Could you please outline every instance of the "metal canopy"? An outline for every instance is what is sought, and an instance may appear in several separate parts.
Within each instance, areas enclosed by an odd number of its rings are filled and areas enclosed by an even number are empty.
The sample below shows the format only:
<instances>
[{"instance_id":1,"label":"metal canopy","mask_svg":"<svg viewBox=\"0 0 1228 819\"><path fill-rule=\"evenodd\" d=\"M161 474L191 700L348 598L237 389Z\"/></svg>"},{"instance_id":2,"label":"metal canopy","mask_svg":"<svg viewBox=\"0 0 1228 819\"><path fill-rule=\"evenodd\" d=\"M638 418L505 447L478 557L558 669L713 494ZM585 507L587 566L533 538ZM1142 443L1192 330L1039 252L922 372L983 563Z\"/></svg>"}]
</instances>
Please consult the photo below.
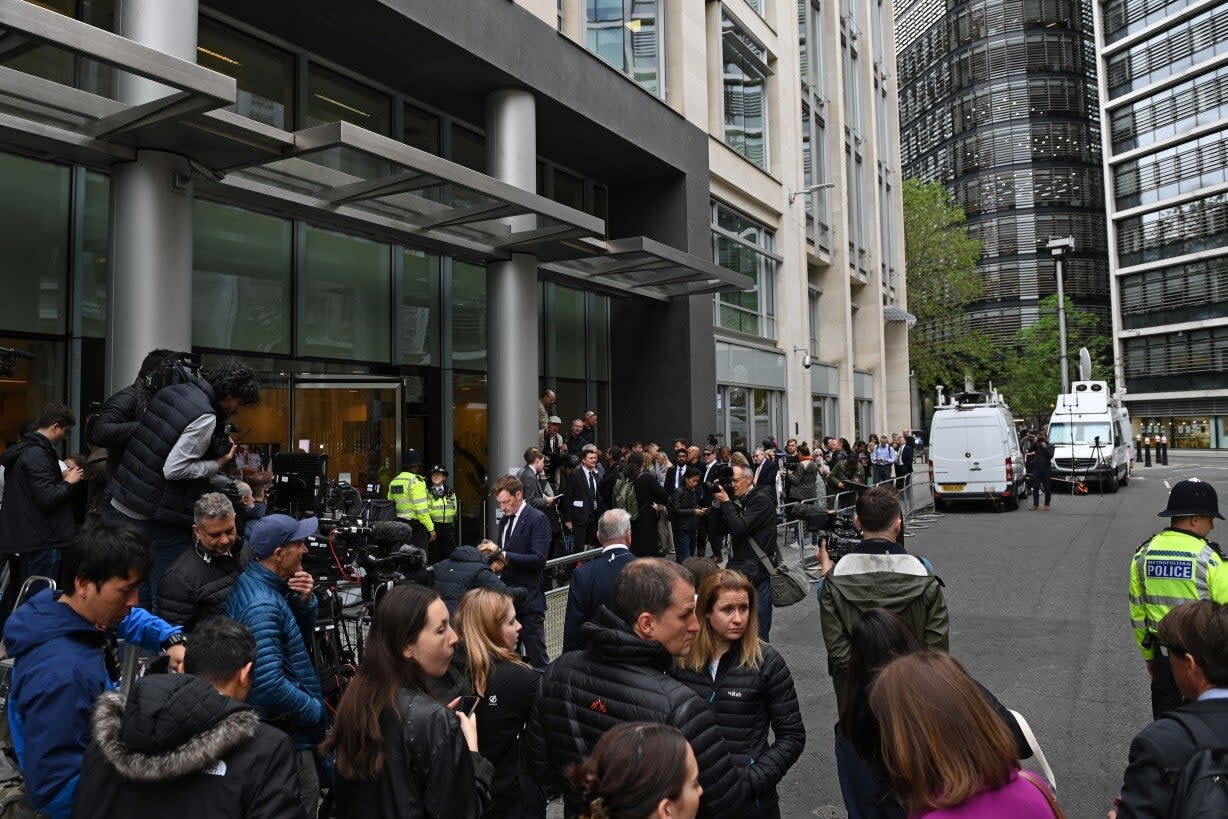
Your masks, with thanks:
<instances>
[{"instance_id":1,"label":"metal canopy","mask_svg":"<svg viewBox=\"0 0 1228 819\"><path fill-rule=\"evenodd\" d=\"M883 309L885 321L889 323L894 322L900 322L905 323L908 329L912 329L917 322L917 318L912 314L896 305L892 304L887 304Z\"/></svg>"},{"instance_id":2,"label":"metal canopy","mask_svg":"<svg viewBox=\"0 0 1228 819\"><path fill-rule=\"evenodd\" d=\"M643 236L603 242L591 242L595 255L541 265L542 269L564 280L580 280L587 289L601 290L616 295L633 295L661 300L677 297L731 290L753 290L756 284L750 277L717 265L711 261L648 238Z\"/></svg>"},{"instance_id":3,"label":"metal canopy","mask_svg":"<svg viewBox=\"0 0 1228 819\"><path fill-rule=\"evenodd\" d=\"M177 132L161 127L236 102L236 80L191 62L184 61L112 33L23 0L0 0L0 138L30 148L59 149L62 145L73 157L95 154L95 161L111 162L124 158L125 147L177 149ZM53 79L57 70L66 67L75 80L72 86Z\"/></svg>"},{"instance_id":4,"label":"metal canopy","mask_svg":"<svg viewBox=\"0 0 1228 819\"><path fill-rule=\"evenodd\" d=\"M293 134L293 148L287 157L227 170L224 183L275 197L279 194L303 207L335 212L386 227L394 225L405 234L445 247L454 245L466 255L497 259L519 251L550 260L586 251L576 240L603 234L605 221L424 151L343 121L303 129Z\"/></svg>"}]
</instances>

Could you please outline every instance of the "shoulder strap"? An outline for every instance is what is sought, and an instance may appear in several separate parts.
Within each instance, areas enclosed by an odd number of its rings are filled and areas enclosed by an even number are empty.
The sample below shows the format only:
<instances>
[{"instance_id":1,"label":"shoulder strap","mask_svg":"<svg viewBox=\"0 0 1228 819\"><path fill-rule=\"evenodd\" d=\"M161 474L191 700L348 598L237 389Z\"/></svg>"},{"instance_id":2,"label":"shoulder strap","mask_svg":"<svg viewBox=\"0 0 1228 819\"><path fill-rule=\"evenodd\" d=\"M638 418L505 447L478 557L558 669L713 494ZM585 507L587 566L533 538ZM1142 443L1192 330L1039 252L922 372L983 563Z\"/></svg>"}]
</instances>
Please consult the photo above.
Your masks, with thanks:
<instances>
[{"instance_id":1,"label":"shoulder strap","mask_svg":"<svg viewBox=\"0 0 1228 819\"><path fill-rule=\"evenodd\" d=\"M755 539L748 535L747 540L751 545L757 556L767 570L769 574L775 573L776 567L762 550Z\"/></svg>"},{"instance_id":2,"label":"shoulder strap","mask_svg":"<svg viewBox=\"0 0 1228 819\"><path fill-rule=\"evenodd\" d=\"M1056 819L1065 819L1065 815L1052 791L1048 788L1028 770L1020 768L1020 776L1035 786L1044 796L1055 818Z\"/></svg>"}]
</instances>

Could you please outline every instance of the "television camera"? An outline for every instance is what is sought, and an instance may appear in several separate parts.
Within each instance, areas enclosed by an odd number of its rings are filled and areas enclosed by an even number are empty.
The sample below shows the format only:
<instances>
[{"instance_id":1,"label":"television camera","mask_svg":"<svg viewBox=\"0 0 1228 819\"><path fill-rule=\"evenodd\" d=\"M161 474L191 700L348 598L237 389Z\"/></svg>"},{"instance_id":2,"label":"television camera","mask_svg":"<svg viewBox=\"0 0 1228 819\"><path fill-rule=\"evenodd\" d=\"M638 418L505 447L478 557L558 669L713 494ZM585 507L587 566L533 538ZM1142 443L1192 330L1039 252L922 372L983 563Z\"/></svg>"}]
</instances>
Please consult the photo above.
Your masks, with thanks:
<instances>
[{"instance_id":1,"label":"television camera","mask_svg":"<svg viewBox=\"0 0 1228 819\"><path fill-rule=\"evenodd\" d=\"M818 546L826 547L829 557L834 564L844 556L862 544L862 532L854 523L850 513L829 512L827 516L826 527L817 534Z\"/></svg>"},{"instance_id":2,"label":"television camera","mask_svg":"<svg viewBox=\"0 0 1228 819\"><path fill-rule=\"evenodd\" d=\"M321 518L319 531L307 540L308 551L303 561L304 569L323 582L345 581L359 582L364 602L376 602L389 589L401 583L410 582L428 586L432 585L425 549L411 545L413 533L412 526L400 521L381 521L369 522L353 517L342 517L337 519Z\"/></svg>"}]
</instances>

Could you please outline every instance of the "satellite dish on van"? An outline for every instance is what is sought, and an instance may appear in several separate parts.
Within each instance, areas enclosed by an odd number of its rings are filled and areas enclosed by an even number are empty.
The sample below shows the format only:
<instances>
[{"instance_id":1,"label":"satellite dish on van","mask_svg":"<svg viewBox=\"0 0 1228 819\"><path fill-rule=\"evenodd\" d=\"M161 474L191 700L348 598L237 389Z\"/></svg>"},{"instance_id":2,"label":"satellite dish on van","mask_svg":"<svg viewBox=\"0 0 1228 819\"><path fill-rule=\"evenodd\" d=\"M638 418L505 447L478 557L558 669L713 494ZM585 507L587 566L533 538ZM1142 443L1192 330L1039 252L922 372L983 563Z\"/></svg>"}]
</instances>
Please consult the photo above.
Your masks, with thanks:
<instances>
[{"instance_id":1,"label":"satellite dish on van","mask_svg":"<svg viewBox=\"0 0 1228 819\"><path fill-rule=\"evenodd\" d=\"M1092 368L1090 354L1086 347L1081 347L1079 353L1079 381L1090 381L1092 378Z\"/></svg>"}]
</instances>

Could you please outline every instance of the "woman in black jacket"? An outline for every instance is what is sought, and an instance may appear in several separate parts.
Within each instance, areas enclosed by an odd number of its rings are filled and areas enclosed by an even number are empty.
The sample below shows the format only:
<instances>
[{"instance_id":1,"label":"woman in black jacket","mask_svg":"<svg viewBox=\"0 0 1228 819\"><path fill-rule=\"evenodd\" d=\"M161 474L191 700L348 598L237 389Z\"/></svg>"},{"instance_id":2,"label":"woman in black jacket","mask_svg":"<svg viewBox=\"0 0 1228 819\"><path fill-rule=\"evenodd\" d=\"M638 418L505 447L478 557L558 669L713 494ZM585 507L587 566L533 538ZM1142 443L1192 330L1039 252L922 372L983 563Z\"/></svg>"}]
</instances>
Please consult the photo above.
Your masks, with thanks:
<instances>
[{"instance_id":1,"label":"woman in black jacket","mask_svg":"<svg viewBox=\"0 0 1228 819\"><path fill-rule=\"evenodd\" d=\"M429 679L446 673L457 641L443 600L432 589L408 583L391 589L378 605L361 667L342 698L333 732L321 749L336 752L338 816L380 819L430 817L453 819L477 819L488 804L493 768L479 753L476 719L456 709L459 698L446 707L430 696Z\"/></svg>"},{"instance_id":2,"label":"woman in black jacket","mask_svg":"<svg viewBox=\"0 0 1228 819\"><path fill-rule=\"evenodd\" d=\"M696 612L701 626L686 657L680 661L673 674L710 704L728 750L749 781L755 809L749 815L760 817L780 817L776 787L791 766L799 759L805 744L805 732L790 671L779 653L758 637L756 589L741 573L723 568L706 578L699 591ZM774 737L769 745L769 727Z\"/></svg>"},{"instance_id":3,"label":"woman in black jacket","mask_svg":"<svg viewBox=\"0 0 1228 819\"><path fill-rule=\"evenodd\" d=\"M545 816L545 799L541 787L528 774L521 739L535 699L540 677L515 651L521 626L516 617L512 598L507 594L488 588L476 588L464 594L456 614L456 626L465 649L456 656L463 657L465 677L471 691L481 699L473 714L482 727L479 739L479 753L494 766L495 776L491 789L491 804L483 815L484 819L539 819Z\"/></svg>"},{"instance_id":4,"label":"woman in black jacket","mask_svg":"<svg viewBox=\"0 0 1228 819\"><path fill-rule=\"evenodd\" d=\"M621 480L631 480L639 513L633 518L631 552L638 557L658 556L658 526L660 511L669 500L668 494L650 470L645 469L645 456L643 452L633 451L627 454Z\"/></svg>"},{"instance_id":5,"label":"woman in black jacket","mask_svg":"<svg viewBox=\"0 0 1228 819\"><path fill-rule=\"evenodd\" d=\"M695 467L686 467L684 474L684 483L669 499L668 506L673 528L676 561L682 563L692 555L696 546L698 530L702 520L705 526L711 506L700 483L701 471Z\"/></svg>"}]
</instances>

